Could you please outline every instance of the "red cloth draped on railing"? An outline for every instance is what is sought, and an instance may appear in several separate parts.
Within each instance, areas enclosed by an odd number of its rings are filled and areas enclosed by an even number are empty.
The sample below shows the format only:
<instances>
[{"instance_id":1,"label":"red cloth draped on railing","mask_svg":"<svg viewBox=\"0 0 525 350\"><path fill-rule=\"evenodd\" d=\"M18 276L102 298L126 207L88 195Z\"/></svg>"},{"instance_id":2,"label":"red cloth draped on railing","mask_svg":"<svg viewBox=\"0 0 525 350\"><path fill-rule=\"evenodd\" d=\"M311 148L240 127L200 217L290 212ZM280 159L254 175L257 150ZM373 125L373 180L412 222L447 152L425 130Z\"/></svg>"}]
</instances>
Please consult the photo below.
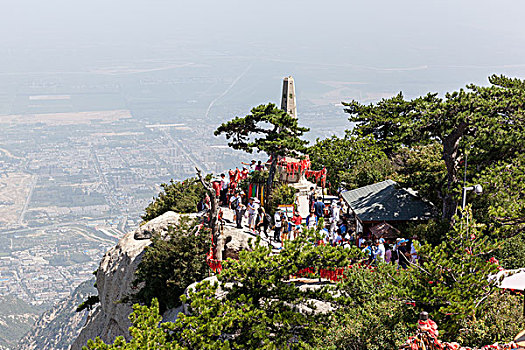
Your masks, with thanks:
<instances>
[{"instance_id":1,"label":"red cloth draped on railing","mask_svg":"<svg viewBox=\"0 0 525 350\"><path fill-rule=\"evenodd\" d=\"M346 275L344 273L346 269L357 268L362 268L369 269L373 271L376 268L368 266L362 266L359 264L354 265L350 265L346 267L330 268L319 268L317 275L316 273L317 269L313 267L309 267L301 269L295 274L294 273L293 277L304 277L310 275L316 275L321 278L329 280L333 282L338 282L346 279ZM222 261L220 260L214 259L212 250L206 255L206 261L209 266L214 272L219 273L222 271Z\"/></svg>"},{"instance_id":2,"label":"red cloth draped on railing","mask_svg":"<svg viewBox=\"0 0 525 350\"><path fill-rule=\"evenodd\" d=\"M218 197L220 196L221 186L221 185L220 181L213 181L212 184L212 186L216 193L217 198Z\"/></svg>"},{"instance_id":3,"label":"red cloth draped on railing","mask_svg":"<svg viewBox=\"0 0 525 350\"><path fill-rule=\"evenodd\" d=\"M222 269L222 263L220 260L212 259L207 259L206 261L211 270L215 272L216 273L221 273Z\"/></svg>"},{"instance_id":4,"label":"red cloth draped on railing","mask_svg":"<svg viewBox=\"0 0 525 350\"><path fill-rule=\"evenodd\" d=\"M315 177L315 181L317 184L320 180L322 186L325 187L327 175L327 171L326 168L322 168L324 169L316 171L311 170L307 170L305 173L306 178L311 177Z\"/></svg>"},{"instance_id":5,"label":"red cloth draped on railing","mask_svg":"<svg viewBox=\"0 0 525 350\"><path fill-rule=\"evenodd\" d=\"M286 171L288 175L294 176L296 173L301 174L305 173L310 168L311 164L308 154L305 158L296 162L292 161L288 161L284 158L280 160L278 164L282 167L286 168Z\"/></svg>"},{"instance_id":6,"label":"red cloth draped on railing","mask_svg":"<svg viewBox=\"0 0 525 350\"><path fill-rule=\"evenodd\" d=\"M294 276L297 277L303 277L310 274L314 274L315 272L315 270L313 268L309 267L310 268L305 268L298 271Z\"/></svg>"},{"instance_id":7,"label":"red cloth draped on railing","mask_svg":"<svg viewBox=\"0 0 525 350\"><path fill-rule=\"evenodd\" d=\"M355 265L350 265L346 267L328 268L319 268L318 273L316 273L316 268L311 267L300 269L297 273L292 276L297 277L304 277L308 275L316 275L321 278L329 280L333 282L338 282L343 280L347 277L344 273L346 269L356 268L360 268L369 269L373 271L375 267L357 264Z\"/></svg>"},{"instance_id":8,"label":"red cloth draped on railing","mask_svg":"<svg viewBox=\"0 0 525 350\"><path fill-rule=\"evenodd\" d=\"M222 271L222 264L220 260L215 259L214 253L212 248L214 243L213 234L211 237L212 246L206 256L206 262L212 271L219 273Z\"/></svg>"},{"instance_id":9,"label":"red cloth draped on railing","mask_svg":"<svg viewBox=\"0 0 525 350\"><path fill-rule=\"evenodd\" d=\"M327 279L331 281L336 282L340 281L346 278L347 277L343 274L346 268L337 268L334 270L325 269L322 268L319 270L319 274L321 278Z\"/></svg>"}]
</instances>

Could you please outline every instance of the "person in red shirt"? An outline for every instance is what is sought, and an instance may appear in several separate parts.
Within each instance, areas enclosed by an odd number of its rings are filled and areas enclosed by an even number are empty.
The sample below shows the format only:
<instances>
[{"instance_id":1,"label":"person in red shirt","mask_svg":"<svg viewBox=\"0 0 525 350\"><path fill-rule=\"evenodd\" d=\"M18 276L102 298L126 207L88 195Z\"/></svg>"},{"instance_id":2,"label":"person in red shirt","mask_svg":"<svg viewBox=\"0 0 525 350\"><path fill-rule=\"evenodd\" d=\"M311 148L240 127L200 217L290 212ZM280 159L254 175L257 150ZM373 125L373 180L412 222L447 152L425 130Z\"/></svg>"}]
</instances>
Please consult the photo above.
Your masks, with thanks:
<instances>
[{"instance_id":1,"label":"person in red shirt","mask_svg":"<svg viewBox=\"0 0 525 350\"><path fill-rule=\"evenodd\" d=\"M297 237L298 233L302 231L302 225L301 227L302 221L302 217L296 212L292 219L292 224L294 225L293 230L293 239L295 239Z\"/></svg>"},{"instance_id":2,"label":"person in red shirt","mask_svg":"<svg viewBox=\"0 0 525 350\"><path fill-rule=\"evenodd\" d=\"M236 170L232 170L230 169L228 173L229 173L230 185L231 188L235 188L237 184L238 178L237 180L237 176L239 169L237 168Z\"/></svg>"},{"instance_id":3,"label":"person in red shirt","mask_svg":"<svg viewBox=\"0 0 525 350\"><path fill-rule=\"evenodd\" d=\"M240 175L241 180L243 180L247 178L249 173L249 170L245 167L243 167L243 169L240 173L241 177Z\"/></svg>"}]
</instances>

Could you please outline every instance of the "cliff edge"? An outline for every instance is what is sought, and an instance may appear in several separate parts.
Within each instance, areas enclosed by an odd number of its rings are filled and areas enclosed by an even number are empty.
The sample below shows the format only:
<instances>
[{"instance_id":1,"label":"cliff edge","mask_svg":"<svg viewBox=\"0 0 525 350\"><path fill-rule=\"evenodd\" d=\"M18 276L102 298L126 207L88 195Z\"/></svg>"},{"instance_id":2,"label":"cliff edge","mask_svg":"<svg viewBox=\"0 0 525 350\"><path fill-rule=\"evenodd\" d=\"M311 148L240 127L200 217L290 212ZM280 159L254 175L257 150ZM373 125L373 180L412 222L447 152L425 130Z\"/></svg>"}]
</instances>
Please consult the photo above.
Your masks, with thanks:
<instances>
[{"instance_id":1,"label":"cliff edge","mask_svg":"<svg viewBox=\"0 0 525 350\"><path fill-rule=\"evenodd\" d=\"M88 340L99 337L106 343L112 343L117 336L122 336L128 340L130 336L128 330L131 324L128 318L132 310L132 304L120 302L124 298L137 292L132 285L137 268L142 258L145 248L151 244L151 238L154 233L159 233L163 236L168 233L168 228L178 223L183 214L172 212L167 212L122 237L116 246L109 250L102 259L96 275L96 282L100 303L91 313L87 320L86 324L69 349L74 350L81 350ZM217 249L221 257L228 257L237 258L240 251L249 248L249 240L255 237L241 229L236 229L228 218L233 218L233 214L226 210L225 215L227 222L224 227L223 233L217 243ZM181 308L166 310L164 320L174 320Z\"/></svg>"},{"instance_id":2,"label":"cliff edge","mask_svg":"<svg viewBox=\"0 0 525 350\"><path fill-rule=\"evenodd\" d=\"M132 311L132 305L120 302L127 296L134 294L132 283L135 277L135 272L141 260L145 247L151 244L151 235L157 232L162 235L168 232L168 227L177 223L182 215L172 212L168 212L143 225L134 231L128 233L111 249L104 255L97 271L96 282L100 303L93 311L79 335L71 346L70 350L81 350L88 340L100 337L105 343L112 343L117 336L123 336L127 339L131 338L127 329L131 326L128 316Z\"/></svg>"}]
</instances>

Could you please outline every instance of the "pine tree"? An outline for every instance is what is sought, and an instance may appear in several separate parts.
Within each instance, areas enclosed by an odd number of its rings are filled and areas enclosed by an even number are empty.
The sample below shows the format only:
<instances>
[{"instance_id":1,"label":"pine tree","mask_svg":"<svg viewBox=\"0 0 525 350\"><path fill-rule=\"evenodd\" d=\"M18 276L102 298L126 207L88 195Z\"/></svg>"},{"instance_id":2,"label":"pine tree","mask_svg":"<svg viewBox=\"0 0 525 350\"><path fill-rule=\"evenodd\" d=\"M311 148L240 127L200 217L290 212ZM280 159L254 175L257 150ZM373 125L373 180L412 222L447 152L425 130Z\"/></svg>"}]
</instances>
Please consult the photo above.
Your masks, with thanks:
<instances>
[{"instance_id":1,"label":"pine tree","mask_svg":"<svg viewBox=\"0 0 525 350\"><path fill-rule=\"evenodd\" d=\"M206 278L209 274L209 268L206 262L206 256L210 248L210 233L208 229L202 229L196 236L195 231L198 221L183 217L176 225L169 227L167 236L162 237L158 234L154 234L152 238L152 244L146 248L136 271L136 277L133 283L133 287L140 287L140 290L135 294L128 297L133 301L148 304L154 299L158 300L160 311L163 312L167 309L180 306L180 297L188 285Z\"/></svg>"},{"instance_id":2,"label":"pine tree","mask_svg":"<svg viewBox=\"0 0 525 350\"><path fill-rule=\"evenodd\" d=\"M356 101L344 103L346 112L350 114L349 120L358 124L354 132L362 136L371 135L382 144L387 155L391 156L402 146L426 145L438 141L442 147L442 156L445 163L447 173L446 184L440 192L443 202L443 218L452 221L457 209L460 191L461 173L465 154L469 153L469 162L474 165L471 169L476 172L499 160L511 158L525 149L525 141L522 136L525 129L525 96L524 81L494 76L489 78L492 86L482 87L471 84L464 89L446 94L442 99L434 93L406 101L401 93L394 97L369 105L363 105Z\"/></svg>"},{"instance_id":3,"label":"pine tree","mask_svg":"<svg viewBox=\"0 0 525 350\"><path fill-rule=\"evenodd\" d=\"M185 349L175 342L170 341L170 335L173 324L169 323L159 324L162 318L159 312L159 305L157 300L153 298L151 307L138 305L133 306L134 312L129 316L133 326L129 328L132 339L128 342L121 336L117 337L112 345L105 344L98 336L95 340L89 340L86 347L85 345L82 350L131 350L144 349L167 350L183 350Z\"/></svg>"},{"instance_id":4,"label":"pine tree","mask_svg":"<svg viewBox=\"0 0 525 350\"><path fill-rule=\"evenodd\" d=\"M266 204L271 194L273 178L276 172L279 157L288 156L299 156L305 152L307 142L300 137L310 129L298 126L298 120L277 107L272 103L265 105L260 105L252 109L250 114L243 117L236 117L230 121L219 126L215 132L216 136L224 134L229 141L228 145L234 149L252 153L255 151L266 153L272 160L267 181Z\"/></svg>"}]
</instances>

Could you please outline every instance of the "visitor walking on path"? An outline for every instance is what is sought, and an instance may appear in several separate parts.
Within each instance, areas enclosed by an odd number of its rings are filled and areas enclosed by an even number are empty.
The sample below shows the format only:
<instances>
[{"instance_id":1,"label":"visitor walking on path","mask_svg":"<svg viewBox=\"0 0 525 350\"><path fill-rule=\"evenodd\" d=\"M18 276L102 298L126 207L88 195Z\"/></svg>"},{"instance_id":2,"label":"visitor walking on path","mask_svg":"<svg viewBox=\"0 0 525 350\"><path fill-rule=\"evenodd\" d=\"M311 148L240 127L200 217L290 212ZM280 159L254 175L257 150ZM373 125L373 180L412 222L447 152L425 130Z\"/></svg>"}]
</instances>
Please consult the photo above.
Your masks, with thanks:
<instances>
[{"instance_id":1,"label":"visitor walking on path","mask_svg":"<svg viewBox=\"0 0 525 350\"><path fill-rule=\"evenodd\" d=\"M376 260L383 262L385 262L385 249L384 244L385 240L382 238L380 238L376 243L377 249Z\"/></svg>"},{"instance_id":2,"label":"visitor walking on path","mask_svg":"<svg viewBox=\"0 0 525 350\"><path fill-rule=\"evenodd\" d=\"M334 202L332 205L332 211L330 219L330 235L332 239L333 240L338 223L340 219L340 214L341 208L339 203Z\"/></svg>"},{"instance_id":3,"label":"visitor walking on path","mask_svg":"<svg viewBox=\"0 0 525 350\"><path fill-rule=\"evenodd\" d=\"M301 233L302 229L302 218L298 212L297 211L292 219L292 225L293 239L296 239L300 231Z\"/></svg>"},{"instance_id":4,"label":"visitor walking on path","mask_svg":"<svg viewBox=\"0 0 525 350\"><path fill-rule=\"evenodd\" d=\"M274 231L274 241L276 242L280 242L280 235L282 227L281 214L279 211L276 211L274 215L275 230Z\"/></svg>"},{"instance_id":5,"label":"visitor walking on path","mask_svg":"<svg viewBox=\"0 0 525 350\"><path fill-rule=\"evenodd\" d=\"M324 211L325 205L322 201L322 197L319 196L317 202L314 203L314 212L318 219L324 217Z\"/></svg>"},{"instance_id":6,"label":"visitor walking on path","mask_svg":"<svg viewBox=\"0 0 525 350\"><path fill-rule=\"evenodd\" d=\"M250 231L254 231L255 229L255 220L256 210L257 208L253 198L254 197L250 198L247 206L248 222L248 226Z\"/></svg>"},{"instance_id":7,"label":"visitor walking on path","mask_svg":"<svg viewBox=\"0 0 525 350\"><path fill-rule=\"evenodd\" d=\"M227 196L228 188L229 184L226 178L225 174L221 174L220 189L220 201L221 205L227 206Z\"/></svg>"},{"instance_id":8,"label":"visitor walking on path","mask_svg":"<svg viewBox=\"0 0 525 350\"><path fill-rule=\"evenodd\" d=\"M312 210L315 202L315 191L314 187L310 187L310 190L308 194L309 208L309 210Z\"/></svg>"},{"instance_id":9,"label":"visitor walking on path","mask_svg":"<svg viewBox=\"0 0 525 350\"><path fill-rule=\"evenodd\" d=\"M287 217L284 212L281 212L280 214L282 230L281 228L281 238L282 246L284 243L284 239L285 241L288 237L289 227L289 221Z\"/></svg>"},{"instance_id":10,"label":"visitor walking on path","mask_svg":"<svg viewBox=\"0 0 525 350\"><path fill-rule=\"evenodd\" d=\"M242 200L239 192L233 192L235 193L231 196L229 201L230 205L229 208L235 211L240 203L241 203L241 199Z\"/></svg>"},{"instance_id":11,"label":"visitor walking on path","mask_svg":"<svg viewBox=\"0 0 525 350\"><path fill-rule=\"evenodd\" d=\"M308 229L316 229L317 227L318 220L313 209L312 209L309 216L307 216L306 221L306 225Z\"/></svg>"},{"instance_id":12,"label":"visitor walking on path","mask_svg":"<svg viewBox=\"0 0 525 350\"><path fill-rule=\"evenodd\" d=\"M237 228L242 229L242 220L244 216L246 209L245 205L242 202L242 198L239 193L234 196L236 197L232 197L231 206L235 213L235 217L236 225Z\"/></svg>"},{"instance_id":13,"label":"visitor walking on path","mask_svg":"<svg viewBox=\"0 0 525 350\"><path fill-rule=\"evenodd\" d=\"M271 217L266 213L264 208L263 207L259 207L256 222L256 229L259 235L260 235L261 231L262 230L267 238L269 237L267 231L271 221Z\"/></svg>"},{"instance_id":14,"label":"visitor walking on path","mask_svg":"<svg viewBox=\"0 0 525 350\"><path fill-rule=\"evenodd\" d=\"M402 240L400 241L400 245L397 250L398 252L399 266L403 268L404 269L406 269L408 264L409 264L409 260L410 256L409 249L406 245L406 244L408 240Z\"/></svg>"},{"instance_id":15,"label":"visitor walking on path","mask_svg":"<svg viewBox=\"0 0 525 350\"><path fill-rule=\"evenodd\" d=\"M413 263L417 263L419 258L417 251L414 244L417 240L417 236L413 236L411 240L410 247L410 262Z\"/></svg>"}]
</instances>

